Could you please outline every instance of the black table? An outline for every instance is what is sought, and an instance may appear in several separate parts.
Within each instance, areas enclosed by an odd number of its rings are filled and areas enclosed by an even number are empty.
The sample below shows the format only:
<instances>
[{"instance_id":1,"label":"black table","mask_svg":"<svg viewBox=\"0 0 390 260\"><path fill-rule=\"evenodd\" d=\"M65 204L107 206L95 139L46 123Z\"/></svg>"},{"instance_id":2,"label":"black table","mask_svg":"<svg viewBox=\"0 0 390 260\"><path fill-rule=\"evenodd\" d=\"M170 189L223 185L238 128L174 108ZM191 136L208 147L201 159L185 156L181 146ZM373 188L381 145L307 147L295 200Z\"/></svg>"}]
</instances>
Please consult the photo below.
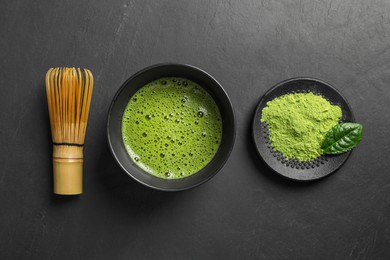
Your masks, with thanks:
<instances>
[{"instance_id":1,"label":"black table","mask_svg":"<svg viewBox=\"0 0 390 260\"><path fill-rule=\"evenodd\" d=\"M390 259L390 137L390 1L311 1L263 1L1 1L0 6L0 117L1 121L0 136L0 259ZM161 62L188 63L204 69L218 79L231 97L237 118L237 134L234 149L225 167L210 182L189 191L169 193L152 190L133 181L116 164L109 151L106 139L106 116L111 99L122 83L135 72L149 65ZM308 76L318 78L333 84L347 97L358 121L364 125L363 141L340 170L326 179L311 184L297 184L282 179L268 170L255 153L250 136L250 121L257 103L266 90L278 82L296 76ZM91 68L96 80L85 146L84 181L84 195L65 197L52 195L52 169L50 132L44 83L44 76L49 67L76 66Z\"/></svg>"}]
</instances>

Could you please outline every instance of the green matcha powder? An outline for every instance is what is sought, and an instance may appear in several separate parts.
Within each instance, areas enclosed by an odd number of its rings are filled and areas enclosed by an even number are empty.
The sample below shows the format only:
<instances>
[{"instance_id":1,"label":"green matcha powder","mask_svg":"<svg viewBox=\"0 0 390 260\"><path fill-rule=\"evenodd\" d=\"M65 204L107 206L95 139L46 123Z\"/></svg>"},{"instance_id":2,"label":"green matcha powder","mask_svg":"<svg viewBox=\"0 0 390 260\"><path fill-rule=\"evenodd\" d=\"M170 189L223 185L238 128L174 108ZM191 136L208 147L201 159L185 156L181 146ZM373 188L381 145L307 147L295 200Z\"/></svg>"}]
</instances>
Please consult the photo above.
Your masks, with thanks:
<instances>
[{"instance_id":1,"label":"green matcha powder","mask_svg":"<svg viewBox=\"0 0 390 260\"><path fill-rule=\"evenodd\" d=\"M287 94L274 99L268 102L262 113L261 121L267 124L270 134L270 139L274 149L281 152L287 159L296 159L302 161L312 160L318 157L322 154L321 144L326 133L337 124L342 115L342 112L339 106L330 104L325 98L310 92L308 93L303 93Z\"/></svg>"}]
</instances>

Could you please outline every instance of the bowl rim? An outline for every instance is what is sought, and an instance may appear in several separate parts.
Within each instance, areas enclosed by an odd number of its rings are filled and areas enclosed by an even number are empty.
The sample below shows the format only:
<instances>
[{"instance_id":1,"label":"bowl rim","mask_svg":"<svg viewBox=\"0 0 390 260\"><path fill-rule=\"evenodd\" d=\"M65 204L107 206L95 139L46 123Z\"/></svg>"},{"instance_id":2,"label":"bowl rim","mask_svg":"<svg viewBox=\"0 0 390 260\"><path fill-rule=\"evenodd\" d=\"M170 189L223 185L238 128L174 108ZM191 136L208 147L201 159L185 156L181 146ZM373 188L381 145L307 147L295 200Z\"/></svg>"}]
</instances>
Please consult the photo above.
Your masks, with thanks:
<instances>
[{"instance_id":1,"label":"bowl rim","mask_svg":"<svg viewBox=\"0 0 390 260\"><path fill-rule=\"evenodd\" d=\"M106 131L109 147L110 152L124 172L139 183L153 189L163 191L179 191L188 190L201 185L205 183L214 177L223 167L226 163L229 158L234 147L236 136L236 117L233 105L229 96L226 91L218 81L214 77L204 70L192 65L181 63L167 62L150 65L138 71L128 78L120 87L116 92L111 102L108 110L108 114L106 120ZM178 66L193 69L199 72L204 74L216 83L224 94L231 110L232 120L233 123L231 144L228 148L226 154L221 161L218 168L212 174L198 182L197 183L180 188L164 188L155 186L148 183L140 180L128 171L121 162L116 155L111 141L110 134L110 125L111 113L115 103L123 90L132 80L141 74L152 69L159 67L163 67L166 66ZM148 173L142 169L139 170ZM203 169L208 166L206 165L202 170Z\"/></svg>"}]
</instances>

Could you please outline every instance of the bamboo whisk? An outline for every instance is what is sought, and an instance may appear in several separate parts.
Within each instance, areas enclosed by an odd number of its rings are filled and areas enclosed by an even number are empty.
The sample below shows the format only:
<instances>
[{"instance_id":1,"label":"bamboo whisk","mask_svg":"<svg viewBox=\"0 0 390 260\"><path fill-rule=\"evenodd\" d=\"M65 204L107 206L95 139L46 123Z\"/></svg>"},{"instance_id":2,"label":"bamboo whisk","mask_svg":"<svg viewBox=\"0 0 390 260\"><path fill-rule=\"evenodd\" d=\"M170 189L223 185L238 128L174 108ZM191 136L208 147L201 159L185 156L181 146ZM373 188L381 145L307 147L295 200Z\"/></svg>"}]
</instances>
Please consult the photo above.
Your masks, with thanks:
<instances>
[{"instance_id":1,"label":"bamboo whisk","mask_svg":"<svg viewBox=\"0 0 390 260\"><path fill-rule=\"evenodd\" d=\"M74 68L50 68L46 75L46 89L53 147L53 167L54 193L64 195L82 194L82 177L83 155L83 148L91 99L94 81L92 73L87 69L82 70Z\"/></svg>"}]
</instances>

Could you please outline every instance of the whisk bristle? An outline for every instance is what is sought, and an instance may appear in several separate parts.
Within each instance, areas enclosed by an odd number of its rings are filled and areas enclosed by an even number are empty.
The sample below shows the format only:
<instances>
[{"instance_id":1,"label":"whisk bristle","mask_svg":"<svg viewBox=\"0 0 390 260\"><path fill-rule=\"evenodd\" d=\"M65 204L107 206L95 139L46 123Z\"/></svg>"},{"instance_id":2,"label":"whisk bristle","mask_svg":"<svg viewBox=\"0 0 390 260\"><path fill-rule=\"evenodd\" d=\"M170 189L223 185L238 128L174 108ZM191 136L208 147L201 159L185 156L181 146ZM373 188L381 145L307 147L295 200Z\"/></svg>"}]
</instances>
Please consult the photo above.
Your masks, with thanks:
<instances>
[{"instance_id":1,"label":"whisk bristle","mask_svg":"<svg viewBox=\"0 0 390 260\"><path fill-rule=\"evenodd\" d=\"M50 68L46 75L46 88L48 104L52 138L54 144L83 145L85 137L90 104L93 87L93 77L91 72L87 69L82 70L79 68Z\"/></svg>"}]
</instances>

